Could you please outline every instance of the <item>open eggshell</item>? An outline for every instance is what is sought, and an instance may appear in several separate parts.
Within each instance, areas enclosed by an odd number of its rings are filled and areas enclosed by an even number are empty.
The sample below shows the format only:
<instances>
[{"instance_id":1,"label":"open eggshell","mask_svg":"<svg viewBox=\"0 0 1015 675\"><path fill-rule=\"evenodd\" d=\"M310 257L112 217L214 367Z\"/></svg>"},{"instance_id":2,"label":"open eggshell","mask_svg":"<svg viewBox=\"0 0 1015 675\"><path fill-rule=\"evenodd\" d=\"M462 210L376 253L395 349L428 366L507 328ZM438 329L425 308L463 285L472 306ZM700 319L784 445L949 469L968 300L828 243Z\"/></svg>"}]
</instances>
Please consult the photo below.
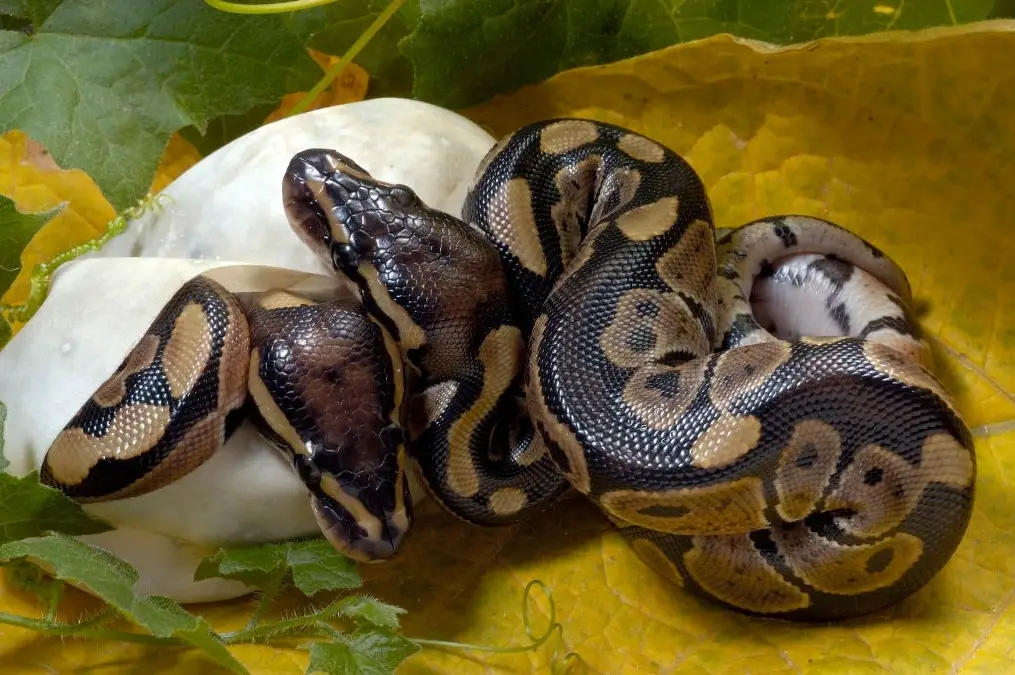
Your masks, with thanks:
<instances>
[{"instance_id":1,"label":"open eggshell","mask_svg":"<svg viewBox=\"0 0 1015 675\"><path fill-rule=\"evenodd\" d=\"M460 114L429 104L402 98L379 98L331 107L286 118L258 128L202 159L163 190L158 208L133 221L128 230L105 246L96 256L132 256L238 260L326 274L330 270L291 232L282 205L282 178L294 154L309 148L331 148L349 157L379 180L409 186L428 206L456 215L460 214L467 189L483 156L494 144L495 138Z\"/></svg>"},{"instance_id":2,"label":"open eggshell","mask_svg":"<svg viewBox=\"0 0 1015 675\"><path fill-rule=\"evenodd\" d=\"M352 103L285 118L251 132L202 159L162 191L159 207L133 220L127 230L100 250L62 268L54 278L50 295L36 315L0 353L0 400L8 405L5 451L16 476L38 469L51 442L87 398L112 373L169 298L186 281L200 272L215 277L236 293L277 287L333 293L351 292L291 231L282 206L281 180L293 154L308 148L332 148L346 155L382 181L410 186L429 206L458 215L476 168L496 140L473 122L451 111L409 99L385 98ZM161 594L182 602L214 601L240 596L252 590L238 582L216 579L193 581L198 562L223 544L263 542L319 533L306 490L284 458L245 422L212 459L177 482L144 496L85 506L86 511L115 525L116 530L80 538L105 548L138 568L138 592ZM414 473L409 475L414 502L426 495Z\"/></svg>"},{"instance_id":3,"label":"open eggshell","mask_svg":"<svg viewBox=\"0 0 1015 675\"><path fill-rule=\"evenodd\" d=\"M334 277L239 262L141 258L110 258L76 261L59 270L46 303L0 354L0 397L8 406L5 452L15 476L40 468L47 449L78 408L116 368L174 292L197 273L213 278L238 295L284 288L322 299L352 293ZM244 422L219 451L197 469L161 489L137 497L82 505L85 511L114 525L117 530L81 538L111 550L139 569L139 590L189 601L224 599L249 592L244 585L219 579L195 582L192 576L200 559L223 545L269 541L319 534L306 489L283 456L261 438L250 422Z\"/></svg>"}]
</instances>

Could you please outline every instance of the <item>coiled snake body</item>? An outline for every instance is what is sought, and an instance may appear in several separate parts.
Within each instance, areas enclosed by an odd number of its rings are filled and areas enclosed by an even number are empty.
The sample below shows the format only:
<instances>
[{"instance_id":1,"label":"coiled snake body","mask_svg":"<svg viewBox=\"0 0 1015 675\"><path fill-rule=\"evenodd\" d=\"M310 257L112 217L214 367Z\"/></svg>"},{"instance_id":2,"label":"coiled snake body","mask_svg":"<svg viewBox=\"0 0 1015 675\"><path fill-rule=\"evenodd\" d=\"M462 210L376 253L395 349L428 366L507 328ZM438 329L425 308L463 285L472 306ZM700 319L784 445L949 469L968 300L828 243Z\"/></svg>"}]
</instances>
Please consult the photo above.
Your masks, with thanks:
<instances>
[{"instance_id":1,"label":"coiled snake body","mask_svg":"<svg viewBox=\"0 0 1015 675\"><path fill-rule=\"evenodd\" d=\"M362 301L318 304L279 290L242 307L228 292L200 276L181 289L131 354L57 439L43 466L42 479L79 499L110 499L148 492L190 470L216 449L241 412L252 415L268 438L287 453L308 488L323 531L337 548L363 561L394 556L410 527L413 512L404 473L410 457L438 502L469 523L494 526L537 516L570 487L599 505L647 563L689 590L748 613L812 620L847 618L886 607L917 590L941 569L957 548L971 513L976 466L970 435L944 389L921 363L926 351L909 313L910 290L904 273L891 259L851 233L821 219L793 216L767 218L716 236L711 207L699 177L681 157L642 135L608 124L567 118L529 125L500 140L482 162L460 218L428 208L408 187L378 182L352 160L330 150L309 149L294 156L282 182L286 213L297 236L358 287ZM790 312L758 317L751 305L762 286L777 294L797 288L821 298L816 310L836 331L808 337L813 321Z\"/></svg>"}]
</instances>

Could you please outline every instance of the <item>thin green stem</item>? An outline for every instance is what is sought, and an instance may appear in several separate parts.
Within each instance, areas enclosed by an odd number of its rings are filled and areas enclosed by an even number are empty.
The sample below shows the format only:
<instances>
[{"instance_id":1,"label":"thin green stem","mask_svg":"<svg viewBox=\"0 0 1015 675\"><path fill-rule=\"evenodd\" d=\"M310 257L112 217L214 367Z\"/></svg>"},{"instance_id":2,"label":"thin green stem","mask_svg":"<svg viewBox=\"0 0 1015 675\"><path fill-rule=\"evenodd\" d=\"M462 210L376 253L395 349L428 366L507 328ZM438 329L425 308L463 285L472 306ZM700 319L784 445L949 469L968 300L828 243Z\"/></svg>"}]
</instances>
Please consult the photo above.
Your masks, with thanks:
<instances>
[{"instance_id":1,"label":"thin green stem","mask_svg":"<svg viewBox=\"0 0 1015 675\"><path fill-rule=\"evenodd\" d=\"M248 630L255 628L263 616L282 588L289 571L284 568L271 579L266 587L261 590L260 596L257 604L245 628Z\"/></svg>"},{"instance_id":2,"label":"thin green stem","mask_svg":"<svg viewBox=\"0 0 1015 675\"><path fill-rule=\"evenodd\" d=\"M545 583L537 579L531 581L526 585L523 596L523 621L527 635L532 640L531 644L515 647L494 647L446 641L410 638L412 642L420 646L441 647L471 651L478 651L494 653L520 653L534 650L546 643L555 632L563 637L563 627L556 620L555 603L551 594ZM531 589L536 586L540 587L546 597L549 607L548 625L544 633L537 638L533 634L533 628L529 612L529 600ZM562 666L585 664L580 655L569 651L564 657ZM555 651L551 659L556 665L559 653Z\"/></svg>"},{"instance_id":3,"label":"thin green stem","mask_svg":"<svg viewBox=\"0 0 1015 675\"><path fill-rule=\"evenodd\" d=\"M216 9L226 12L240 14L274 14L305 10L333 3L338 0L291 0L283 2L260 4L244 4L228 2L221 0L205 0L206 4Z\"/></svg>"},{"instance_id":4,"label":"thin green stem","mask_svg":"<svg viewBox=\"0 0 1015 675\"><path fill-rule=\"evenodd\" d=\"M343 71L403 4L405 0L392 0L364 32L357 39L342 56L313 87L289 112L287 116L297 115L305 111L309 106Z\"/></svg>"},{"instance_id":5,"label":"thin green stem","mask_svg":"<svg viewBox=\"0 0 1015 675\"><path fill-rule=\"evenodd\" d=\"M0 623L52 635L90 639L112 640L150 645L167 646L187 646L187 643L176 638L163 638L141 633L133 633L93 627L94 620L75 624L66 624L36 619L0 612Z\"/></svg>"},{"instance_id":6,"label":"thin green stem","mask_svg":"<svg viewBox=\"0 0 1015 675\"><path fill-rule=\"evenodd\" d=\"M233 644L256 641L258 639L310 628L316 628L316 624L341 613L341 606L336 602L319 611L293 618L279 621L271 624L245 628L241 630L224 633L219 635L226 644ZM313 635L319 634L315 629Z\"/></svg>"}]
</instances>

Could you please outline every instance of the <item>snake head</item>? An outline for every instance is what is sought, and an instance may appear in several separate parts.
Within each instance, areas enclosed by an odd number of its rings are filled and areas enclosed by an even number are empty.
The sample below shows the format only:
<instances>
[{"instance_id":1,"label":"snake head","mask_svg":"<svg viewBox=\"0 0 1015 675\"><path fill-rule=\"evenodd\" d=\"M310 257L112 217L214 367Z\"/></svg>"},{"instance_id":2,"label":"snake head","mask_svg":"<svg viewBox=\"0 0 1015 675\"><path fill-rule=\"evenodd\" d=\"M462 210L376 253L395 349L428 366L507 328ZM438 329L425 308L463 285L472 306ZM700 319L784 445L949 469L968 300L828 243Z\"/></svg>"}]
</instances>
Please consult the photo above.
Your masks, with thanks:
<instances>
[{"instance_id":1,"label":"snake head","mask_svg":"<svg viewBox=\"0 0 1015 675\"><path fill-rule=\"evenodd\" d=\"M314 458L319 477L318 489L312 492L312 508L321 531L335 549L349 557L362 562L371 562L393 558L398 553L410 530L412 518L412 501L404 471L398 466L402 443L400 433L386 434L388 430L399 431L394 427L388 427L380 435L380 439L389 450L382 465L373 467L368 471L352 471L335 467L321 472L321 465L328 463L329 456ZM339 464L349 465L348 457L341 459L333 455Z\"/></svg>"},{"instance_id":2,"label":"snake head","mask_svg":"<svg viewBox=\"0 0 1015 675\"><path fill-rule=\"evenodd\" d=\"M321 258L338 269L353 276L361 259L370 260L379 249L389 247L404 227L405 219L424 205L409 187L386 183L376 179L354 161L336 151L327 149L308 149L293 155L283 180L283 204L290 225L303 242Z\"/></svg>"},{"instance_id":3,"label":"snake head","mask_svg":"<svg viewBox=\"0 0 1015 675\"><path fill-rule=\"evenodd\" d=\"M323 534L337 550L356 560L369 561L394 557L412 525L412 502L405 473L406 440L398 419L405 387L404 370L391 335L370 318L359 303L344 298L322 303L279 289L259 296L246 307L251 333L248 387L253 403L251 416L262 435L288 458L310 494L313 511Z\"/></svg>"}]
</instances>

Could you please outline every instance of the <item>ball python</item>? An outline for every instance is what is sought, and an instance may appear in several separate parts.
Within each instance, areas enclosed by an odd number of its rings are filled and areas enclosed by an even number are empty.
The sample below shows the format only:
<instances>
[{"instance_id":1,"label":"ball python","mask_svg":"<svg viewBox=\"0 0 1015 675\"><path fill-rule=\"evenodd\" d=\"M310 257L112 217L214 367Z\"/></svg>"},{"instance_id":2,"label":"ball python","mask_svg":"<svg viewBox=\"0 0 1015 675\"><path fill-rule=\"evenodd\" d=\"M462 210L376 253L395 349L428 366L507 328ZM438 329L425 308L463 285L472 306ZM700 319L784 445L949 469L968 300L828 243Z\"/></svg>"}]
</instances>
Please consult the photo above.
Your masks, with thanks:
<instances>
[{"instance_id":1,"label":"ball python","mask_svg":"<svg viewBox=\"0 0 1015 675\"><path fill-rule=\"evenodd\" d=\"M308 491L322 530L335 547L361 561L389 558L399 550L413 518L404 471L412 465L439 504L466 522L492 527L537 517L567 491L594 501L647 564L690 592L745 613L801 620L843 619L881 609L911 594L936 575L955 551L968 524L974 495L975 457L969 432L948 394L928 369L905 273L888 255L834 223L808 216L773 216L719 232L702 180L682 157L650 138L615 125L580 119L553 119L525 126L497 141L478 168L459 217L430 208L407 186L384 183L336 150L313 148L295 154L282 177L283 208L296 236L358 290L360 302L317 303L280 290L241 305L228 292L199 277L180 289L136 347L56 440L44 463L41 479L78 499L115 499L151 490L197 466L219 444L243 413L289 458Z\"/></svg>"}]
</instances>

